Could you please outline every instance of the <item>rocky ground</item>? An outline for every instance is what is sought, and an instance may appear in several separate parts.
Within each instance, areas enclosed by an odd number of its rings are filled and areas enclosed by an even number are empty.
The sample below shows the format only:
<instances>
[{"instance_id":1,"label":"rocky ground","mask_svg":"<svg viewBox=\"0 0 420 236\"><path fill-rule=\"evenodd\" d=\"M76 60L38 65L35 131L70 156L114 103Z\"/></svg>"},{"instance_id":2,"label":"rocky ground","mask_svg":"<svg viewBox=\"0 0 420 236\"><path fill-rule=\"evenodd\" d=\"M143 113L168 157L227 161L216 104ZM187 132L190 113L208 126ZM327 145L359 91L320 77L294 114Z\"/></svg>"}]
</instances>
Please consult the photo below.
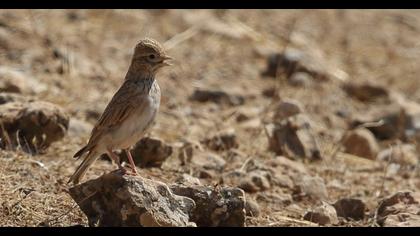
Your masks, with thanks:
<instances>
[{"instance_id":1,"label":"rocky ground","mask_svg":"<svg viewBox=\"0 0 420 236\"><path fill-rule=\"evenodd\" d=\"M215 226L420 226L420 173L418 169L420 130L420 105L419 60L420 12L416 10L197 10L0 10L0 221L2 226L142 225ZM134 45L145 35L163 42L170 55L176 58L175 65L162 71L158 78L162 91L162 104L156 123L148 136L137 144L132 151L142 177L122 176L113 170L117 167L105 157L97 161L88 172L82 184L73 187L66 182L79 163L71 157L86 141L93 125L120 84L128 67Z\"/></svg>"}]
</instances>

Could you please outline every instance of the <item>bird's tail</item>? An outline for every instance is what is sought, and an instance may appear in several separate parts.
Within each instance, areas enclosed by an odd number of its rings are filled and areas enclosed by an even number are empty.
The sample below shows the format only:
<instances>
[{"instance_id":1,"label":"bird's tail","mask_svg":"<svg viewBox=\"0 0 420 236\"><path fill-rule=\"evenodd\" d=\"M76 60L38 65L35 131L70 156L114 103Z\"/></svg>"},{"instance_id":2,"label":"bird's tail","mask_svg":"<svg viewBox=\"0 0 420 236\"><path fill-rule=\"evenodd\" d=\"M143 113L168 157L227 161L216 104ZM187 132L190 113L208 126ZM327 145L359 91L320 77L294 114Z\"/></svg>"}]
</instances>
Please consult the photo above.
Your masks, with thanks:
<instances>
[{"instance_id":1,"label":"bird's tail","mask_svg":"<svg viewBox=\"0 0 420 236\"><path fill-rule=\"evenodd\" d=\"M95 162L98 157L97 152L95 151L89 151L88 155L87 155L83 161L76 170L75 172L70 178L68 182L68 183L73 182L74 184L78 184L81 179L85 174L88 168Z\"/></svg>"},{"instance_id":2,"label":"bird's tail","mask_svg":"<svg viewBox=\"0 0 420 236\"><path fill-rule=\"evenodd\" d=\"M84 154L87 150L88 145L85 146L79 150L79 151L75 153L73 157L76 158L78 158Z\"/></svg>"}]
</instances>

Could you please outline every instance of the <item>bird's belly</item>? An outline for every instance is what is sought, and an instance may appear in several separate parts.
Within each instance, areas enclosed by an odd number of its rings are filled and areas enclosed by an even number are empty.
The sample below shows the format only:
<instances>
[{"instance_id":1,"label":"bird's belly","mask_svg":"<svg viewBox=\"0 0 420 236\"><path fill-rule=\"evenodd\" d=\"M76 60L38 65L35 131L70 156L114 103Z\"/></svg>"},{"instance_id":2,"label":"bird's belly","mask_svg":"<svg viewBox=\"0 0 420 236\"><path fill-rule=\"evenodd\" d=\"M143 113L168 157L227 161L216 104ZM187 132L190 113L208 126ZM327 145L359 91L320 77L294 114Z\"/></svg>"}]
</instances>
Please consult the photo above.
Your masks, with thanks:
<instances>
[{"instance_id":1,"label":"bird's belly","mask_svg":"<svg viewBox=\"0 0 420 236\"><path fill-rule=\"evenodd\" d=\"M135 113L131 116L127 118L124 122L119 128L119 129L114 131L112 135L114 149L124 149L128 148L133 145L141 139L144 134L150 126L154 119L157 111L157 107L149 106L143 110L142 113Z\"/></svg>"}]
</instances>

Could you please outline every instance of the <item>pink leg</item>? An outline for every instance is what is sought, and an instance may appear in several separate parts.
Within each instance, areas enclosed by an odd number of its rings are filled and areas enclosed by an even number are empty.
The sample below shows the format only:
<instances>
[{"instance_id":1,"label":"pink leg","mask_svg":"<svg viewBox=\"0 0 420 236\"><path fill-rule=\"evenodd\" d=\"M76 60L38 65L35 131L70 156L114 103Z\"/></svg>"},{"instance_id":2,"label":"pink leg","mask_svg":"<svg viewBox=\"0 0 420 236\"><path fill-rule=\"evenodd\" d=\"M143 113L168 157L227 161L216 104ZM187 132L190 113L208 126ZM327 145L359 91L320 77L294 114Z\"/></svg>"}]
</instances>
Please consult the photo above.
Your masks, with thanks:
<instances>
[{"instance_id":1,"label":"pink leg","mask_svg":"<svg viewBox=\"0 0 420 236\"><path fill-rule=\"evenodd\" d=\"M136 168L135 164L132 157L131 152L127 149L125 149L125 151L127 155L129 161L134 174L136 175L138 174Z\"/></svg>"},{"instance_id":2,"label":"pink leg","mask_svg":"<svg viewBox=\"0 0 420 236\"><path fill-rule=\"evenodd\" d=\"M107 149L108 153L108 154L114 161L118 166L120 170L124 171L122 172L125 173L126 171L126 169L121 165L119 156L116 155L111 149Z\"/></svg>"}]
</instances>

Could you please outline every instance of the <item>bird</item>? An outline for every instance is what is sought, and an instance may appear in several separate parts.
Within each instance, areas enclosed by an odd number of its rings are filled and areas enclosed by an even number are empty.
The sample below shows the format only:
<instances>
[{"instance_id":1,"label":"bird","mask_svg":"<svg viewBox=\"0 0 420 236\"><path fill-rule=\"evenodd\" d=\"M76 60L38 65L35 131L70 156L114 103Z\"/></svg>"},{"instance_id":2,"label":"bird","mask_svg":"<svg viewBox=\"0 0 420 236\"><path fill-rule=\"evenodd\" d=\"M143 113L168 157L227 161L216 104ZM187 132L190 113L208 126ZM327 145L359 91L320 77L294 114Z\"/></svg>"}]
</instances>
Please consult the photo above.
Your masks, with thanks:
<instances>
[{"instance_id":1,"label":"bird","mask_svg":"<svg viewBox=\"0 0 420 236\"><path fill-rule=\"evenodd\" d=\"M166 53L162 45L156 40L149 38L143 38L136 44L129 68L125 76L123 83L114 95L93 128L89 139L86 145L74 154L74 158L79 158L86 154L84 159L69 179L68 183L78 184L83 177L90 166L97 160L99 156L105 153L117 164L119 169L125 174L128 173L120 163L119 158L114 152L114 150L124 150L128 158L132 171L132 175L138 175L132 156L129 149L144 136L153 124L159 109L161 94L160 88L156 80L156 73L163 67L172 65L170 62L174 59Z\"/></svg>"}]
</instances>

